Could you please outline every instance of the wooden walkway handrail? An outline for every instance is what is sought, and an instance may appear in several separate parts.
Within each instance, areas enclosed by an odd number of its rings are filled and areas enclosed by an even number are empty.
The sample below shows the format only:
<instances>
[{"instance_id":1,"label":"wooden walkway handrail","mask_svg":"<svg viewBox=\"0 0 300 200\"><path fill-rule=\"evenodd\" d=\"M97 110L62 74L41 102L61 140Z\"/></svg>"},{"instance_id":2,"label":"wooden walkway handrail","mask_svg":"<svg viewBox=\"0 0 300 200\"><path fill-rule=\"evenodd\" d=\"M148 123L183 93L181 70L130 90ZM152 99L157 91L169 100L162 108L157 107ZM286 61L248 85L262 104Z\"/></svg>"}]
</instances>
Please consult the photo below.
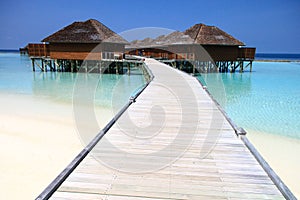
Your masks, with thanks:
<instances>
[{"instance_id":1,"label":"wooden walkway handrail","mask_svg":"<svg viewBox=\"0 0 300 200\"><path fill-rule=\"evenodd\" d=\"M252 144L248 139L246 136L243 135L240 137L241 139L260 164L268 175L279 190L286 199L291 200L298 200L290 190L280 178L273 170L270 166L264 159Z\"/></svg>"},{"instance_id":2,"label":"wooden walkway handrail","mask_svg":"<svg viewBox=\"0 0 300 200\"><path fill-rule=\"evenodd\" d=\"M204 87L200 80L197 79L199 83L208 94L215 103L221 112L232 127L235 131L236 135L240 137L240 138L252 154L262 167L276 186L285 198L289 200L297 200L297 199L287 186L273 170L270 166L256 149L246 136L247 132L242 128L237 126L224 110L207 89L205 85Z\"/></svg>"},{"instance_id":3,"label":"wooden walkway handrail","mask_svg":"<svg viewBox=\"0 0 300 200\"><path fill-rule=\"evenodd\" d=\"M203 85L199 79L197 79L197 80L202 87L214 102L218 108L224 116L234 130L237 136L242 135L246 135L247 132L241 127L238 127L234 122L227 114L221 106L215 99L207 89L207 87Z\"/></svg>"},{"instance_id":4,"label":"wooden walkway handrail","mask_svg":"<svg viewBox=\"0 0 300 200\"><path fill-rule=\"evenodd\" d=\"M37 200L45 200L50 198L53 194L66 179L74 170L81 162L91 151L94 147L103 137L108 131L115 123L128 108L131 104L135 102L136 98L141 94L153 79L154 77L150 69L145 65L143 65L143 66L147 72L150 77L150 78L146 83L135 95L131 96L129 100L121 109L109 122L93 139L72 161L44 190L36 199Z\"/></svg>"}]
</instances>

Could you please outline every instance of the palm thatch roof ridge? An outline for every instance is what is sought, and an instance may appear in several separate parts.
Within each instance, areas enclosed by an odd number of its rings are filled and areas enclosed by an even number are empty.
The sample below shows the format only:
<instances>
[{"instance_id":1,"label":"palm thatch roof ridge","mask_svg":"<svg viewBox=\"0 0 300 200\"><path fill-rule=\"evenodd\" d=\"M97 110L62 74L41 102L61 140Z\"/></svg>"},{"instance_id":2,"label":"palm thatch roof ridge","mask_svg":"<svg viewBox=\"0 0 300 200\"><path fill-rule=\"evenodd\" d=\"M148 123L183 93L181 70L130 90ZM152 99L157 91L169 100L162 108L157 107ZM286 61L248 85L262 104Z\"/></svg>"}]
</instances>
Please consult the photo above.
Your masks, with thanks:
<instances>
[{"instance_id":1,"label":"palm thatch roof ridge","mask_svg":"<svg viewBox=\"0 0 300 200\"><path fill-rule=\"evenodd\" d=\"M89 20L82 22L75 22L63 28L51 35L42 40L42 42L63 43L98 43L102 42L117 43L127 44L128 42L120 36L114 32L106 26L98 21L94 19L89 19Z\"/></svg>"},{"instance_id":2,"label":"palm thatch roof ridge","mask_svg":"<svg viewBox=\"0 0 300 200\"><path fill-rule=\"evenodd\" d=\"M183 32L184 34L188 35L193 39L195 43L203 45L224 45L241 46L245 46L245 44L222 30L215 26L210 26L200 23L201 24L196 24Z\"/></svg>"}]
</instances>

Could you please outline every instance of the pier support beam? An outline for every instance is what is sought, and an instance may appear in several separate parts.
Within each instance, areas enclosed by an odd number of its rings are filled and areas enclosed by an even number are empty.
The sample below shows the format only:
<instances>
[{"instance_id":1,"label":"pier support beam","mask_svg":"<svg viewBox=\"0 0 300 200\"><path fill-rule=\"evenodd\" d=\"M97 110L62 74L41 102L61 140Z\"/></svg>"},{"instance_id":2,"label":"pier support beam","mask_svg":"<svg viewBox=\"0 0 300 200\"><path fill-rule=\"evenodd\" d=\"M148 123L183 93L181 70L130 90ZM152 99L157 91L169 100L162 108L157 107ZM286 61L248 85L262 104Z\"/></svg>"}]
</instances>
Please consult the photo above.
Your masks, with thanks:
<instances>
[{"instance_id":1,"label":"pier support beam","mask_svg":"<svg viewBox=\"0 0 300 200\"><path fill-rule=\"evenodd\" d=\"M31 59L32 63L32 69L34 73L35 71L35 62L34 58Z\"/></svg>"},{"instance_id":2,"label":"pier support beam","mask_svg":"<svg viewBox=\"0 0 300 200\"><path fill-rule=\"evenodd\" d=\"M47 66L45 69L44 60L45 59L41 59L42 69L43 72L47 72Z\"/></svg>"}]
</instances>

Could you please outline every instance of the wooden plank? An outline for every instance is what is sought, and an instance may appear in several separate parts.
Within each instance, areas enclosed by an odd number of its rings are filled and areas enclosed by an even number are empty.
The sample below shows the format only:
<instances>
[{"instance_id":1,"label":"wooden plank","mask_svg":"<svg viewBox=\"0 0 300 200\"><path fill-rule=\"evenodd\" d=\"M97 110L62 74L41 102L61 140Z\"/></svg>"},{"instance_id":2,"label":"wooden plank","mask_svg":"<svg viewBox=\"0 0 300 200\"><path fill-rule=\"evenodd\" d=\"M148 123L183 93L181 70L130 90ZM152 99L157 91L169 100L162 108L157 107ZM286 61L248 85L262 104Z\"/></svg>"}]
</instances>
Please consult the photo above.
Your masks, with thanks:
<instances>
[{"instance_id":1,"label":"wooden plank","mask_svg":"<svg viewBox=\"0 0 300 200\"><path fill-rule=\"evenodd\" d=\"M215 103L202 88L195 78L151 59L145 61L155 77L146 89L126 111L107 133L103 139L110 141L114 146L105 145L102 139L59 188L51 199L284 199L283 196L245 145L236 135L232 125L228 122ZM185 88L170 76L170 70L174 73L178 73L195 94L195 100L185 97L177 99L171 95L167 95L161 84L166 84L170 87L175 87L178 92L186 93ZM141 173L132 173L121 172L104 162L101 158L120 166L125 165L134 167L144 165L153 167L152 171ZM148 138L139 138L142 130L128 123L128 115L138 126L147 127L152 124L148 131L152 133L159 130L157 134ZM131 154L139 154L147 156L147 160L129 160ZM164 110L163 114L159 111L149 112L154 105L160 105ZM182 125L182 108L186 112L188 121ZM163 168L157 160L162 160L171 159ZM120 153L114 149L115 145L125 153L124 157L120 157ZM171 147L168 151L158 154L154 154L167 146ZM184 107L178 107L178 100L190 104ZM165 121L163 128L159 129L161 123L160 118L162 114ZM197 105L199 109L195 113L193 105ZM133 136L124 134L125 128ZM180 137L180 142L173 142L176 137ZM203 152L207 153L204 157Z\"/></svg>"}]
</instances>

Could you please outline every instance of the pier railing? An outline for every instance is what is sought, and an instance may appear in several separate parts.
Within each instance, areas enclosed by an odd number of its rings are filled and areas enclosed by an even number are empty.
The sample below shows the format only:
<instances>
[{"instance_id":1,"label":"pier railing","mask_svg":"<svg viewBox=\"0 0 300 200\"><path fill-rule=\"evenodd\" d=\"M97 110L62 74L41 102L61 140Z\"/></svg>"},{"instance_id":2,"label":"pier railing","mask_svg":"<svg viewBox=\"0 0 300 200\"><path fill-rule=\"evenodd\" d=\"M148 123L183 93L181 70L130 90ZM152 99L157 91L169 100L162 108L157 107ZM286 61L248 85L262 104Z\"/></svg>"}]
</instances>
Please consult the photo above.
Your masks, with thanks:
<instances>
[{"instance_id":1,"label":"pier railing","mask_svg":"<svg viewBox=\"0 0 300 200\"><path fill-rule=\"evenodd\" d=\"M31 57L48 57L50 56L50 52L49 45L47 44L36 44L30 43L32 44L28 44L28 55Z\"/></svg>"},{"instance_id":2,"label":"pier railing","mask_svg":"<svg viewBox=\"0 0 300 200\"><path fill-rule=\"evenodd\" d=\"M239 48L238 53L238 59L245 60L254 60L255 56L255 54L256 48L242 47L243 48Z\"/></svg>"},{"instance_id":3,"label":"pier railing","mask_svg":"<svg viewBox=\"0 0 300 200\"><path fill-rule=\"evenodd\" d=\"M137 98L146 88L150 83L153 80L154 76L150 69L145 65L143 65L145 71L150 78L144 86L136 93L132 96L131 96L129 100L104 128L100 131L86 147L82 150L66 168L52 181L36 199L37 200L42 200L49 199L60 186L68 177L75 169L81 162L92 150L96 145L104 136L109 130L129 107L131 104L135 102Z\"/></svg>"},{"instance_id":4,"label":"pier railing","mask_svg":"<svg viewBox=\"0 0 300 200\"><path fill-rule=\"evenodd\" d=\"M245 145L249 150L262 167L279 190L286 199L291 200L297 200L297 199L288 187L274 171L271 167L264 159L262 156L256 149L246 136L247 132L241 127L238 127L233 121L227 114L225 111L217 101L199 79L197 79L197 80L202 87L214 102L219 110L224 115L225 119L229 122L230 126L234 129L236 135L242 140Z\"/></svg>"}]
</instances>

